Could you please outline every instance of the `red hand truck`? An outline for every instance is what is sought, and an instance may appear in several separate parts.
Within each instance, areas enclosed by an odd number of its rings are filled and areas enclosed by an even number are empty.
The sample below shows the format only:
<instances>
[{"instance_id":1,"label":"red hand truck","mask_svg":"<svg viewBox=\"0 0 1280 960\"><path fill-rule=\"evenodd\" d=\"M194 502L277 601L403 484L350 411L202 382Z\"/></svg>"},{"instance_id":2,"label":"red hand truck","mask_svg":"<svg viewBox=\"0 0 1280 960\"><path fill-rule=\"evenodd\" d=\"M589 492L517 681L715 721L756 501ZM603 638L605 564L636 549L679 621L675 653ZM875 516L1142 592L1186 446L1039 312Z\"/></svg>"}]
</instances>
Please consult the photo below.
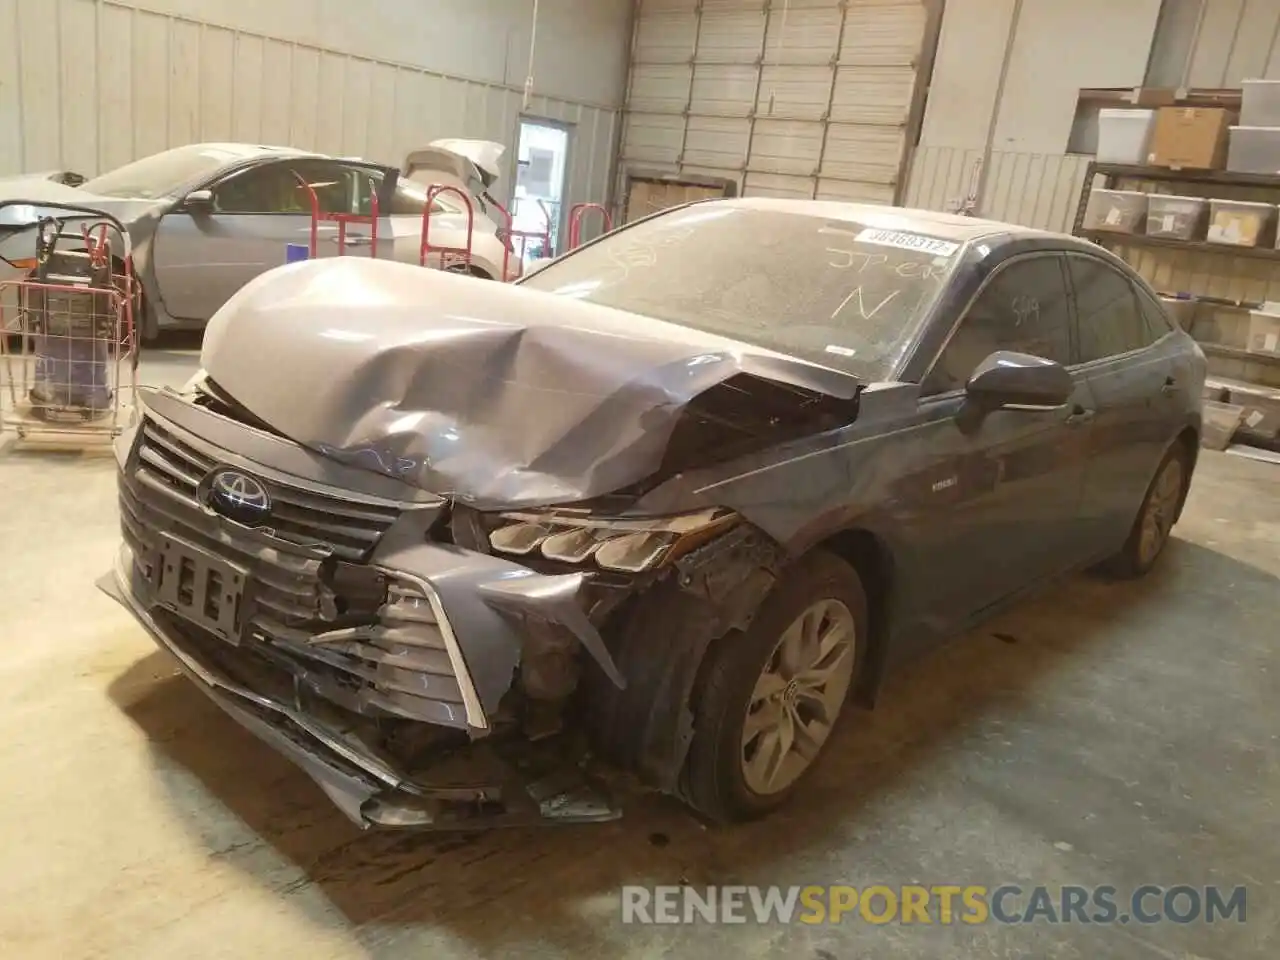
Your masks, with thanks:
<instances>
[{"instance_id":1,"label":"red hand truck","mask_svg":"<svg viewBox=\"0 0 1280 960\"><path fill-rule=\"evenodd\" d=\"M472 264L472 252L475 218L474 207L470 196L463 190L455 186L444 184L433 184L428 189L422 220L420 238L420 266L428 266L428 259L433 253L439 255L440 260L439 269L451 272L469 272ZM432 245L430 238L432 209L436 199L445 194L457 195L464 207L467 221L465 246Z\"/></svg>"},{"instance_id":2,"label":"red hand truck","mask_svg":"<svg viewBox=\"0 0 1280 960\"><path fill-rule=\"evenodd\" d=\"M571 207L569 217L569 227L568 250L576 249L581 244L581 231L583 218L589 212L597 212L601 214L603 225L603 233L609 233L613 228L612 215L606 207L597 203L580 203Z\"/></svg>"},{"instance_id":3,"label":"red hand truck","mask_svg":"<svg viewBox=\"0 0 1280 960\"><path fill-rule=\"evenodd\" d=\"M369 214L340 213L322 212L318 196L312 184L294 170L294 176L308 195L311 209L311 217L309 241L309 259L315 259L318 254L318 235L320 222L333 222L337 224L338 256L345 255L348 242L354 245L369 245L371 258L377 258L379 208L377 182L368 177L371 205ZM370 234L352 236L349 241L347 234L348 224L361 224L370 226Z\"/></svg>"}]
</instances>

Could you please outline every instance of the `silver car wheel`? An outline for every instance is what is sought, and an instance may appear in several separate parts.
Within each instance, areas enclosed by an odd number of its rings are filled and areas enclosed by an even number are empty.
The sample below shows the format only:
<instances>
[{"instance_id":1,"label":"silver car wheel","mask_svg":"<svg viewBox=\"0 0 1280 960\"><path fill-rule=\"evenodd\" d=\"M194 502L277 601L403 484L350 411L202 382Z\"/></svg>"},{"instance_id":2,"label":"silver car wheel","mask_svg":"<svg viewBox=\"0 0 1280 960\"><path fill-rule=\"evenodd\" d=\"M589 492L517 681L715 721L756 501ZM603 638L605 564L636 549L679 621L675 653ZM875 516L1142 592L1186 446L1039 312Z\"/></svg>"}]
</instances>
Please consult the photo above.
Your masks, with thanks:
<instances>
[{"instance_id":1,"label":"silver car wheel","mask_svg":"<svg viewBox=\"0 0 1280 960\"><path fill-rule=\"evenodd\" d=\"M1175 456L1168 460L1155 481L1141 519L1138 549L1140 563L1145 567L1154 561L1165 545L1175 518L1183 484L1183 466L1181 460Z\"/></svg>"},{"instance_id":2,"label":"silver car wheel","mask_svg":"<svg viewBox=\"0 0 1280 960\"><path fill-rule=\"evenodd\" d=\"M741 755L742 771L747 787L761 797L779 793L795 782L813 762L830 733L846 699L854 671L857 643L855 619L847 605L830 597L813 603L783 632L752 691L744 720Z\"/></svg>"}]
</instances>

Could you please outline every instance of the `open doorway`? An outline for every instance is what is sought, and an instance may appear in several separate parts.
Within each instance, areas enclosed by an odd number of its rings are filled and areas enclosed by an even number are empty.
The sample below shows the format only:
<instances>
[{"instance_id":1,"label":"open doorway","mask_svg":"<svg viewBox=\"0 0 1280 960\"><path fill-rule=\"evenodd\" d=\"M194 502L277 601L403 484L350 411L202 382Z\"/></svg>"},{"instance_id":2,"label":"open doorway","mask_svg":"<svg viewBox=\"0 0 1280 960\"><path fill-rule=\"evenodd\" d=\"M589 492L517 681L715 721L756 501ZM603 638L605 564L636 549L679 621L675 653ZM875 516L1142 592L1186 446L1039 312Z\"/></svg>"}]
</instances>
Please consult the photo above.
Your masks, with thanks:
<instances>
[{"instance_id":1,"label":"open doorway","mask_svg":"<svg viewBox=\"0 0 1280 960\"><path fill-rule=\"evenodd\" d=\"M543 249L544 244L534 238L525 242L523 250L517 249L526 266L535 259L552 256L559 245L566 180L570 133L566 127L549 121L522 119L520 123L517 160L517 170L512 211L515 231L527 231L531 234L545 231L549 217L551 232L551 250Z\"/></svg>"}]
</instances>

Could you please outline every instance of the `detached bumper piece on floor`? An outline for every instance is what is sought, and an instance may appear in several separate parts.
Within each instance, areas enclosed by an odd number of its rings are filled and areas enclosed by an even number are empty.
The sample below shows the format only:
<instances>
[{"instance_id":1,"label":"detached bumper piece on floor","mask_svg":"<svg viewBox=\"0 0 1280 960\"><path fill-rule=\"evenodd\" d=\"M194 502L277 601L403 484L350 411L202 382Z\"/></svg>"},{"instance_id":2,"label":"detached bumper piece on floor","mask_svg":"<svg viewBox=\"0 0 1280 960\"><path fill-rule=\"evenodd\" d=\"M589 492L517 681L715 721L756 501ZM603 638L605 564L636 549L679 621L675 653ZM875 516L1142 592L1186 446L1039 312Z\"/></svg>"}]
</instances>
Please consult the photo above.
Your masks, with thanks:
<instances>
[{"instance_id":1,"label":"detached bumper piece on floor","mask_svg":"<svg viewBox=\"0 0 1280 960\"><path fill-rule=\"evenodd\" d=\"M247 648L236 649L220 638L193 629L161 608L146 609L135 597L145 594L145 585L133 582L140 574L125 548L114 572L100 579L98 586L128 609L177 660L184 673L228 715L306 772L345 815L362 828L374 827L446 831L557 823L599 822L619 818L620 812L554 740L539 745L524 741L467 743L464 737L446 739L425 751L431 759L411 775L364 742L340 710L306 693L305 688L275 663Z\"/></svg>"}]
</instances>

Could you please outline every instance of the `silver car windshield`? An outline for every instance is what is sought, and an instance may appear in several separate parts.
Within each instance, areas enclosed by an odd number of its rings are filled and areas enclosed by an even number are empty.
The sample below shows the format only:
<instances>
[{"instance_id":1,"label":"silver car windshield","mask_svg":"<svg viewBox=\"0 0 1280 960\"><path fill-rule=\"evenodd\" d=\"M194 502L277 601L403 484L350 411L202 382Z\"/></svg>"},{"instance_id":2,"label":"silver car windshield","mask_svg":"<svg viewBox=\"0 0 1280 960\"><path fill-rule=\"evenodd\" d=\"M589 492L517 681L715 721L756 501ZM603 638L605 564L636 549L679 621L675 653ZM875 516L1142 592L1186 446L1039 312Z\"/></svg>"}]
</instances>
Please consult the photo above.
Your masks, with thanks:
<instances>
[{"instance_id":1,"label":"silver car windshield","mask_svg":"<svg viewBox=\"0 0 1280 960\"><path fill-rule=\"evenodd\" d=\"M884 230L856 222L817 215L744 206L694 205L631 226L554 262L522 282L524 286L683 325L797 357L870 380L885 380L900 362L960 260L960 244L919 233Z\"/></svg>"},{"instance_id":2,"label":"silver car windshield","mask_svg":"<svg viewBox=\"0 0 1280 960\"><path fill-rule=\"evenodd\" d=\"M262 151L229 145L205 145L201 144L177 148L143 158L87 181L81 188L88 193L99 196L132 199L152 199L172 195L186 185L215 174L226 165L257 154Z\"/></svg>"}]
</instances>

